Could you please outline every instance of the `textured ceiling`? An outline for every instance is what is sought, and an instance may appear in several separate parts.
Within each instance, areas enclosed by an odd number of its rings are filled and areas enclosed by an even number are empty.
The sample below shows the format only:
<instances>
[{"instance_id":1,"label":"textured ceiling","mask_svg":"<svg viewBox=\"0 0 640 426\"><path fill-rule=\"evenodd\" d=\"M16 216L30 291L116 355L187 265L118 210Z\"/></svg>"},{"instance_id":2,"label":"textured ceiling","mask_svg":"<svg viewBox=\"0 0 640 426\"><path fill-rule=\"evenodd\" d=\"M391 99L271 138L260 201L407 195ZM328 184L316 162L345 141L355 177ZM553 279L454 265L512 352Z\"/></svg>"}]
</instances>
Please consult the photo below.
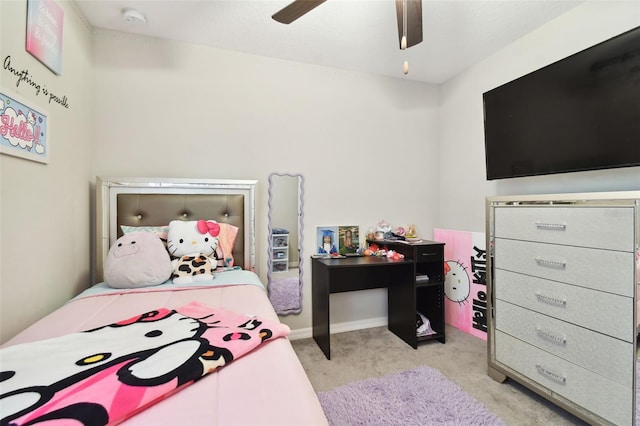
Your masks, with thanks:
<instances>
[{"instance_id":1,"label":"textured ceiling","mask_svg":"<svg viewBox=\"0 0 640 426\"><path fill-rule=\"evenodd\" d=\"M76 0L79 9L93 27L127 32L161 38L213 46L218 48L276 58L433 83L441 83L526 34L583 2L575 0L423 0L423 42L404 51L399 50L394 0L329 0L290 25L281 24L271 19L271 15L288 4L287 0ZM126 8L136 9L146 17L146 24L128 23L123 18L121 11ZM409 74L405 76L402 72L404 60L409 62Z\"/></svg>"}]
</instances>

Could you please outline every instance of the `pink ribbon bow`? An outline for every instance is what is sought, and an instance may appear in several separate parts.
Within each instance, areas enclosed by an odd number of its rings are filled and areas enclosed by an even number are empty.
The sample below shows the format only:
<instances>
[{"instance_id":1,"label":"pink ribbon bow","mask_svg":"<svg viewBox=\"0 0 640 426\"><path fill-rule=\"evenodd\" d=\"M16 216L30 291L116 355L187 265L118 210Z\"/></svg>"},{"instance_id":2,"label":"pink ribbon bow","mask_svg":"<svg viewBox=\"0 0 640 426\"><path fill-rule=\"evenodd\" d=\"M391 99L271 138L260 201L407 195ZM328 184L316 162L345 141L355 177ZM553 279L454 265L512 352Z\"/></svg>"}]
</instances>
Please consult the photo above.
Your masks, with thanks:
<instances>
[{"instance_id":1,"label":"pink ribbon bow","mask_svg":"<svg viewBox=\"0 0 640 426\"><path fill-rule=\"evenodd\" d=\"M200 233L203 234L209 233L211 236L216 237L220 234L220 227L218 223L214 221L206 221L201 219L197 221L197 228Z\"/></svg>"}]
</instances>

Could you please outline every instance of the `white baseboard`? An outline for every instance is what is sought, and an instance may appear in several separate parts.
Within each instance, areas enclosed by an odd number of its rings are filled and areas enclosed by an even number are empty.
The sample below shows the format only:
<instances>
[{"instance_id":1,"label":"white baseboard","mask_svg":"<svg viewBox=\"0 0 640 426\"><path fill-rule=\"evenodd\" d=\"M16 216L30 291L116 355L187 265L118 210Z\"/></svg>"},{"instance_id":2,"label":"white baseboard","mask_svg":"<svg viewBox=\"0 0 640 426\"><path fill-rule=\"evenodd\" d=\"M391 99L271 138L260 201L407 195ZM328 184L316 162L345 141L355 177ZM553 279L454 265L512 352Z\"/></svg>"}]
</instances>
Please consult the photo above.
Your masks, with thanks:
<instances>
[{"instance_id":1,"label":"white baseboard","mask_svg":"<svg viewBox=\"0 0 640 426\"><path fill-rule=\"evenodd\" d=\"M333 334L363 329L383 326L387 326L388 322L387 317L379 317L370 319L332 324L330 326L330 334ZM305 328L301 329L292 330L289 336L289 340L297 340L312 337L312 328Z\"/></svg>"}]
</instances>

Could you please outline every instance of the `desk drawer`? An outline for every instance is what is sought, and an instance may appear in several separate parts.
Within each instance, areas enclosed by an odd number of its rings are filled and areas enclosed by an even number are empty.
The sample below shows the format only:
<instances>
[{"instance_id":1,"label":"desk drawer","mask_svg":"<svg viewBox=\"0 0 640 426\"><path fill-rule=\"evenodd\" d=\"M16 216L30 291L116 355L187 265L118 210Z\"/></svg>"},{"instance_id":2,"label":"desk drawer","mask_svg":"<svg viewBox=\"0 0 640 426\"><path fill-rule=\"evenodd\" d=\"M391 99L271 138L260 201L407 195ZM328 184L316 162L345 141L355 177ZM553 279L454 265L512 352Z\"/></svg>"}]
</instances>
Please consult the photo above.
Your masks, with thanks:
<instances>
[{"instance_id":1,"label":"desk drawer","mask_svg":"<svg viewBox=\"0 0 640 426\"><path fill-rule=\"evenodd\" d=\"M530 207L495 207L495 237L542 242L626 251L634 251L634 234L628 231L634 228L634 207L565 207L534 206Z\"/></svg>"},{"instance_id":2,"label":"desk drawer","mask_svg":"<svg viewBox=\"0 0 640 426\"><path fill-rule=\"evenodd\" d=\"M627 297L580 287L546 280L502 270L496 270L494 292L496 300L503 300L534 311L624 340L628 342L633 342L635 337L633 314L633 297Z\"/></svg>"},{"instance_id":3,"label":"desk drawer","mask_svg":"<svg viewBox=\"0 0 640 426\"><path fill-rule=\"evenodd\" d=\"M496 303L496 328L510 335L605 377L609 378L622 385L631 388L633 384L633 374L631 370L635 356L634 345L566 322L499 300Z\"/></svg>"},{"instance_id":4,"label":"desk drawer","mask_svg":"<svg viewBox=\"0 0 640 426\"><path fill-rule=\"evenodd\" d=\"M578 366L502 332L496 330L495 337L495 350L496 360L506 365L549 390L558 394L570 400L581 407L587 407L591 411L617 425L632 425L633 396L634 392L632 387L626 387L588 370Z\"/></svg>"},{"instance_id":5,"label":"desk drawer","mask_svg":"<svg viewBox=\"0 0 640 426\"><path fill-rule=\"evenodd\" d=\"M429 282L444 282L444 245L427 245L415 247L415 251L416 273L419 275L426 274L429 278Z\"/></svg>"},{"instance_id":6,"label":"desk drawer","mask_svg":"<svg viewBox=\"0 0 640 426\"><path fill-rule=\"evenodd\" d=\"M425 262L431 262L441 260L443 256L444 249L442 245L434 245L430 246L420 246L416 247L416 263Z\"/></svg>"},{"instance_id":7,"label":"desk drawer","mask_svg":"<svg viewBox=\"0 0 640 426\"><path fill-rule=\"evenodd\" d=\"M358 265L350 264L350 261L358 262L358 258L336 259L337 264L333 267L325 269L328 275L328 284L330 293L336 293L380 288L391 287L397 288L400 287L413 290L414 286L414 264L411 262L403 261L366 265Z\"/></svg>"},{"instance_id":8,"label":"desk drawer","mask_svg":"<svg viewBox=\"0 0 640 426\"><path fill-rule=\"evenodd\" d=\"M632 297L634 293L634 254L630 252L624 252L530 242L497 238L495 242L495 268L497 268L600 290Z\"/></svg>"}]
</instances>

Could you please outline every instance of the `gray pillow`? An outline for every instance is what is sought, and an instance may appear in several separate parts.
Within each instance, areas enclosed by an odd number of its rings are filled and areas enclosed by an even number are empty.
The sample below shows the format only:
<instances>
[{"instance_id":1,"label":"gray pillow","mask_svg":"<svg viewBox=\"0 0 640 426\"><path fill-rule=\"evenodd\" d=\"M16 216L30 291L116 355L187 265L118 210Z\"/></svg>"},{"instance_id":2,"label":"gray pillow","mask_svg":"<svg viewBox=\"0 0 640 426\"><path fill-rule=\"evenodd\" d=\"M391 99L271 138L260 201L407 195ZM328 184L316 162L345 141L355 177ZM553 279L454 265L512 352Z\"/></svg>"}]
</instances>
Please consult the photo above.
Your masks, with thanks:
<instances>
[{"instance_id":1,"label":"gray pillow","mask_svg":"<svg viewBox=\"0 0 640 426\"><path fill-rule=\"evenodd\" d=\"M163 243L159 237L149 232L131 232L119 238L110 249L104 267L104 275L105 281L110 287L119 288L135 288L158 285L168 280L172 272L172 267L169 255Z\"/></svg>"}]
</instances>

